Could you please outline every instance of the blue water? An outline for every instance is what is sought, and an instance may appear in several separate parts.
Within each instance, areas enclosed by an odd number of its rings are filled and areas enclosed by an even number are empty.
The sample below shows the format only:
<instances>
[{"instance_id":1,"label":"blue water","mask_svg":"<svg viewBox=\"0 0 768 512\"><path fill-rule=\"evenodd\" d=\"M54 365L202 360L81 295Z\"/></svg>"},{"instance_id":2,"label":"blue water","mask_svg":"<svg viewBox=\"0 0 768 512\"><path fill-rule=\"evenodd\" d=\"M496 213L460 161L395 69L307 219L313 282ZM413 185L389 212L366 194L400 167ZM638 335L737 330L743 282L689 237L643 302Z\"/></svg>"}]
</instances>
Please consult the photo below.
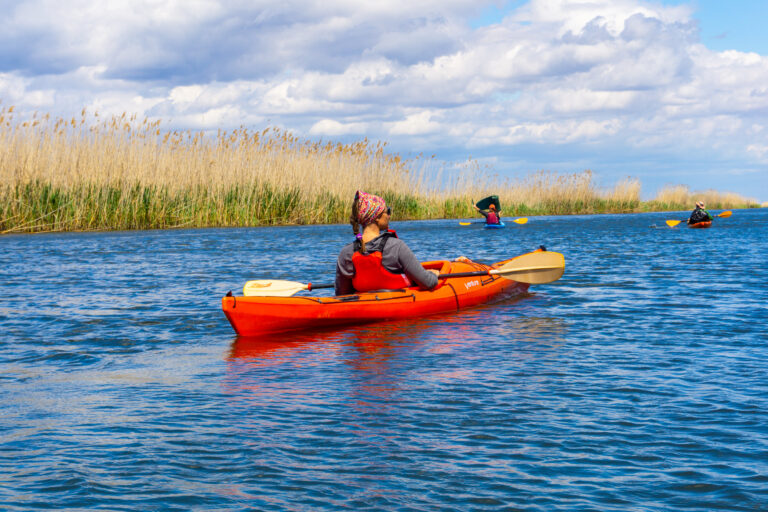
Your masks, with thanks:
<instances>
[{"instance_id":1,"label":"blue water","mask_svg":"<svg viewBox=\"0 0 768 512\"><path fill-rule=\"evenodd\" d=\"M479 225L459 226L457 221L393 222L400 235L423 260L464 255L483 261L497 261L544 245L566 255L566 274L557 283L532 287L529 295L491 306L413 321L257 339L237 339L220 310L220 297L254 277L331 282L337 252L350 237L349 226L300 227L4 236L0 247L0 510L336 510L461 511L474 510L571 511L768 510L768 210L735 211L708 230L668 229L663 220L685 218L686 213L553 217L534 217L523 227L510 222L505 230L485 230Z\"/></svg>"}]
</instances>

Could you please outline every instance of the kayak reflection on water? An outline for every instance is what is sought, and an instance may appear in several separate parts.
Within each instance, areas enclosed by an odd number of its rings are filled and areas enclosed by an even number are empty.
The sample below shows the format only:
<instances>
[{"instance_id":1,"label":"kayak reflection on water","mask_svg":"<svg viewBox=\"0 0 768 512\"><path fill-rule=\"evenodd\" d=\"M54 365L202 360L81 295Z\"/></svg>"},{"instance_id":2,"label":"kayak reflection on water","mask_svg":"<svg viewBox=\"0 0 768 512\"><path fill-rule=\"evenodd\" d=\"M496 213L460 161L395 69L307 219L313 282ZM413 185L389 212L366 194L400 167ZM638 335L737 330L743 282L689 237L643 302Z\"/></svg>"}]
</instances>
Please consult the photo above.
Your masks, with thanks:
<instances>
[{"instance_id":1,"label":"kayak reflection on water","mask_svg":"<svg viewBox=\"0 0 768 512\"><path fill-rule=\"evenodd\" d=\"M388 400L410 372L409 368L424 350L425 342L434 340L428 333L442 321L438 318L403 321L322 331L287 333L278 336L238 337L233 343L227 358L227 375L223 384L228 395L237 400L244 400L249 406L302 401L311 404L319 387L337 387L343 390L346 399L365 408L371 407L370 401ZM315 378L322 375L333 375L338 382L316 382Z\"/></svg>"}]
</instances>

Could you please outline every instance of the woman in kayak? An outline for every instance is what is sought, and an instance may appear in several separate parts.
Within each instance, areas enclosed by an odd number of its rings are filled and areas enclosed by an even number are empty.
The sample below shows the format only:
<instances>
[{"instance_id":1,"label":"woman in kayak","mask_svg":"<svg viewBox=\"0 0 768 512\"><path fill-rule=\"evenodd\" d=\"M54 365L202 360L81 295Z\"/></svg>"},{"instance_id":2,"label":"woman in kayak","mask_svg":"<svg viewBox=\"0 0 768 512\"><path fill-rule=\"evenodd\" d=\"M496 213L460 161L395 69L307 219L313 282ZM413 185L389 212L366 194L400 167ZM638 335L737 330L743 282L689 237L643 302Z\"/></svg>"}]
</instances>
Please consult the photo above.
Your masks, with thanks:
<instances>
[{"instance_id":1,"label":"woman in kayak","mask_svg":"<svg viewBox=\"0 0 768 512\"><path fill-rule=\"evenodd\" d=\"M705 209L704 201L698 201L695 208L688 219L687 224L696 224L702 222L712 221L713 219L712 215Z\"/></svg>"},{"instance_id":2,"label":"woman in kayak","mask_svg":"<svg viewBox=\"0 0 768 512\"><path fill-rule=\"evenodd\" d=\"M478 206L473 204L473 207L480 213L484 216L486 220L486 224L501 224L501 211L497 212L495 204L491 203L489 206L488 210L481 210Z\"/></svg>"},{"instance_id":3,"label":"woman in kayak","mask_svg":"<svg viewBox=\"0 0 768 512\"><path fill-rule=\"evenodd\" d=\"M337 262L335 289L336 295L343 295L359 292L387 289L398 289L416 284L426 289L431 289L438 285L437 271L424 269L407 245L399 239L394 231L389 229L391 210L381 197L358 191L353 202L350 220L356 239L342 249Z\"/></svg>"}]
</instances>

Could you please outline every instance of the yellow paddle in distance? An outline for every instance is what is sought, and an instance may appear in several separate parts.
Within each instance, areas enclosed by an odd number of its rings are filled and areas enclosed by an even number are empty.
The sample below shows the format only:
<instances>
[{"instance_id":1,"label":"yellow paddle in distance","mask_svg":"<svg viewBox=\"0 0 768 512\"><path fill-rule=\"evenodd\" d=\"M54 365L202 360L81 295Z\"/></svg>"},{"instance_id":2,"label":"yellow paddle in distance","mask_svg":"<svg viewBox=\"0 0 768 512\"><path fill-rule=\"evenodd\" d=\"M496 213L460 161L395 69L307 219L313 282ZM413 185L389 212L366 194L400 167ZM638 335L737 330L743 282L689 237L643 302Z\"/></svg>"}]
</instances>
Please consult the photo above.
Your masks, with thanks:
<instances>
[{"instance_id":1,"label":"yellow paddle in distance","mask_svg":"<svg viewBox=\"0 0 768 512\"><path fill-rule=\"evenodd\" d=\"M521 225L525 224L528 222L528 218L520 218L516 219L514 219L511 221ZM463 226L467 226L473 224L472 222L459 222L459 224Z\"/></svg>"},{"instance_id":2,"label":"yellow paddle in distance","mask_svg":"<svg viewBox=\"0 0 768 512\"><path fill-rule=\"evenodd\" d=\"M669 227L675 227L682 222L687 222L687 219L681 221L679 220L667 220L666 223ZM725 211L718 214L713 217L723 217L721 218L729 217L732 215L732 211Z\"/></svg>"}]
</instances>

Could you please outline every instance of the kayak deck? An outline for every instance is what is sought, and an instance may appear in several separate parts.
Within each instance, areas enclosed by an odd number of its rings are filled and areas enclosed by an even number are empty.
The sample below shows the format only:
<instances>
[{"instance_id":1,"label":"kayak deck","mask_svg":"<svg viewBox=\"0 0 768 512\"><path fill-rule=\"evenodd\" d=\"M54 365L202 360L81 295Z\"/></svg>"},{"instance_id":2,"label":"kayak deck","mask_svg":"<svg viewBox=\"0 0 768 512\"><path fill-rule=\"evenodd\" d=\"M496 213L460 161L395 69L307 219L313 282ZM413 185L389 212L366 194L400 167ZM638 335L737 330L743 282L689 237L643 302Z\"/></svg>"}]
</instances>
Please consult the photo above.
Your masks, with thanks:
<instances>
[{"instance_id":1,"label":"kayak deck","mask_svg":"<svg viewBox=\"0 0 768 512\"><path fill-rule=\"evenodd\" d=\"M707 228L711 227L712 223L712 221L705 221L703 222L696 223L692 224L688 224L690 228Z\"/></svg>"},{"instance_id":2,"label":"kayak deck","mask_svg":"<svg viewBox=\"0 0 768 512\"><path fill-rule=\"evenodd\" d=\"M412 318L453 311L502 299L526 292L529 285L497 276L475 276L459 278L441 279L436 288L429 290L412 287L396 290L388 290L330 297L295 296L289 297L226 296L222 298L222 310L237 334L241 336L257 336L265 334ZM487 270L505 264L509 259L490 266L469 262L436 261L423 263L424 268L438 270L441 274Z\"/></svg>"}]
</instances>

